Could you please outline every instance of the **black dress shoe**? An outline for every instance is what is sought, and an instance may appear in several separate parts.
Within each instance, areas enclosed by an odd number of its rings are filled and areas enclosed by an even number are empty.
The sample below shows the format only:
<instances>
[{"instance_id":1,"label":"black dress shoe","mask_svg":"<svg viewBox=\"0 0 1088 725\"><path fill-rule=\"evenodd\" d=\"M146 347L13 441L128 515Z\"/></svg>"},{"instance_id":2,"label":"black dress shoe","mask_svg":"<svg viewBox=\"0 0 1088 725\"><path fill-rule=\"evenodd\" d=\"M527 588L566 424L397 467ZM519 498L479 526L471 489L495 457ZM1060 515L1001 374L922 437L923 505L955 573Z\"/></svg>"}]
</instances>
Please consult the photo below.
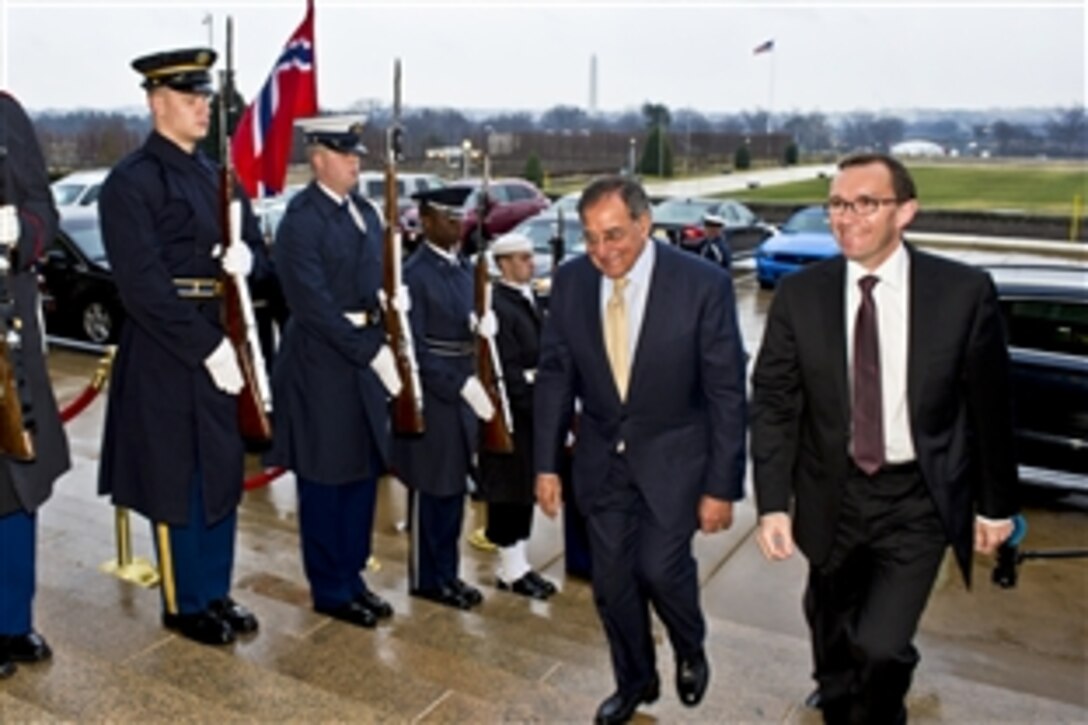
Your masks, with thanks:
<instances>
[{"instance_id":1,"label":"black dress shoe","mask_svg":"<svg viewBox=\"0 0 1088 725\"><path fill-rule=\"evenodd\" d=\"M453 580L450 586L464 599L468 602L470 607L476 606L482 603L483 597L481 591L458 578Z\"/></svg>"},{"instance_id":2,"label":"black dress shoe","mask_svg":"<svg viewBox=\"0 0 1088 725\"><path fill-rule=\"evenodd\" d=\"M378 618L390 618L393 614L393 608L388 602L370 590L366 590L355 598L355 602L367 609Z\"/></svg>"},{"instance_id":3,"label":"black dress shoe","mask_svg":"<svg viewBox=\"0 0 1088 725\"><path fill-rule=\"evenodd\" d=\"M224 645L232 643L235 638L234 631L226 621L207 611L191 614L176 614L164 613L162 619L164 627L177 632L188 639L207 645Z\"/></svg>"},{"instance_id":4,"label":"black dress shoe","mask_svg":"<svg viewBox=\"0 0 1088 725\"><path fill-rule=\"evenodd\" d=\"M14 662L36 663L49 659L52 655L51 649L43 637L33 629L29 633L22 635L0 636L0 647L7 657L2 657Z\"/></svg>"},{"instance_id":5,"label":"black dress shoe","mask_svg":"<svg viewBox=\"0 0 1088 725\"><path fill-rule=\"evenodd\" d=\"M823 708L823 700L820 689L817 687L804 699L804 707L818 710Z\"/></svg>"},{"instance_id":6,"label":"black dress shoe","mask_svg":"<svg viewBox=\"0 0 1088 725\"><path fill-rule=\"evenodd\" d=\"M250 610L234 601L230 596L214 601L209 605L208 609L211 614L226 622L236 634L248 634L256 632L259 627L258 620Z\"/></svg>"},{"instance_id":7,"label":"black dress shoe","mask_svg":"<svg viewBox=\"0 0 1088 725\"><path fill-rule=\"evenodd\" d=\"M17 671L17 666L4 651L0 650L0 680L2 680L12 676Z\"/></svg>"},{"instance_id":8,"label":"black dress shoe","mask_svg":"<svg viewBox=\"0 0 1088 725\"><path fill-rule=\"evenodd\" d=\"M378 618L372 611L356 601L351 601L342 605L331 608L324 608L314 607L315 611L354 625L368 628L372 628L376 626Z\"/></svg>"},{"instance_id":9,"label":"black dress shoe","mask_svg":"<svg viewBox=\"0 0 1088 725\"><path fill-rule=\"evenodd\" d=\"M676 682L677 693L682 704L689 707L694 707L700 703L706 691L709 679L709 666L704 653L700 652L690 658L680 658L677 663Z\"/></svg>"},{"instance_id":10,"label":"black dress shoe","mask_svg":"<svg viewBox=\"0 0 1088 725\"><path fill-rule=\"evenodd\" d=\"M430 600L443 605L465 610L470 609L473 605L457 590L450 586L446 586L436 589L419 589L411 590L410 595Z\"/></svg>"},{"instance_id":11,"label":"black dress shoe","mask_svg":"<svg viewBox=\"0 0 1088 725\"><path fill-rule=\"evenodd\" d=\"M497 589L511 591L517 594L540 600L546 600L554 593L555 587L534 572L530 571L510 584L498 578L497 583Z\"/></svg>"},{"instance_id":12,"label":"black dress shoe","mask_svg":"<svg viewBox=\"0 0 1088 725\"><path fill-rule=\"evenodd\" d=\"M596 725L619 725L632 719L639 705L644 703L649 704L655 702L660 696L660 681L656 676L640 691L626 695L618 690L601 703L596 713L594 721Z\"/></svg>"}]
</instances>

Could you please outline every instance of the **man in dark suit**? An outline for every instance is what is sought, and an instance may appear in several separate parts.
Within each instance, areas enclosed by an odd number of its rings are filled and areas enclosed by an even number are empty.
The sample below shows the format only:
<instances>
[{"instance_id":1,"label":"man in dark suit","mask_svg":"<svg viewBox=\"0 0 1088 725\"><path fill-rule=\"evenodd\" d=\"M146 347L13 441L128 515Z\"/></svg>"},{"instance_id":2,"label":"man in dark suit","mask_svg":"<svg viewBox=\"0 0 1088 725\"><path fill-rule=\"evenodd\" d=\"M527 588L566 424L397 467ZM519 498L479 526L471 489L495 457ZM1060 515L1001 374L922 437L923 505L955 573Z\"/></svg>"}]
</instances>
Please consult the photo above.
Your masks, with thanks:
<instances>
[{"instance_id":1,"label":"man in dark suit","mask_svg":"<svg viewBox=\"0 0 1088 725\"><path fill-rule=\"evenodd\" d=\"M1011 532L1016 505L1007 351L994 288L986 273L913 249L901 239L917 208L914 182L900 162L886 155L864 154L843 159L831 187L829 205L832 229L844 254L782 279L771 308L753 380L752 454L760 521L757 539L766 557L776 561L792 555L794 537L811 564L804 608L811 628L820 703L828 723L892 723L905 721L904 699L919 657L911 642L946 548L950 544L968 583L972 548L991 553Z\"/></svg>"},{"instance_id":2,"label":"man in dark suit","mask_svg":"<svg viewBox=\"0 0 1088 725\"><path fill-rule=\"evenodd\" d=\"M700 703L710 675L704 650L705 624L698 601L697 569L690 542L697 529L710 533L730 526L733 502L743 497L745 414L744 353L737 325L731 276L677 249L649 240L651 218L648 198L636 181L608 176L588 185L578 206L585 231L587 254L558 267L543 335L535 401L537 498L546 515L556 515L562 494L557 473L575 398L581 401L580 423L573 455L573 489L589 530L594 596L610 646L617 690L599 706L595 719L603 724L629 721L639 704L656 700L660 690L648 607L651 603L666 627L675 655L677 693L685 706Z\"/></svg>"},{"instance_id":3,"label":"man in dark suit","mask_svg":"<svg viewBox=\"0 0 1088 725\"><path fill-rule=\"evenodd\" d=\"M300 544L314 610L358 626L371 627L394 612L387 602L369 589L361 575L370 554L378 478L387 469L391 445L387 397L400 391L400 383L392 353L385 343L378 296L382 281L382 222L377 210L355 191L359 168L361 120L353 117L326 117L302 122L314 180L289 202L274 248L284 292L291 311L273 375L275 410L274 443L267 460L295 471L298 491Z\"/></svg>"},{"instance_id":4,"label":"man in dark suit","mask_svg":"<svg viewBox=\"0 0 1088 725\"><path fill-rule=\"evenodd\" d=\"M235 352L225 333L222 320L220 274L261 275L268 269L259 229L246 199L242 198L244 244L234 243L220 256L224 241L219 223L218 169L197 147L209 130L210 67L217 57L212 49L192 48L153 53L133 60L133 68L142 75L153 127L145 143L114 166L101 191L99 210L103 239L126 314L110 382L99 472L99 493L111 495L114 503L143 513L152 522L162 575L163 625L203 644L224 645L258 629L257 617L230 597L238 506L242 495L244 447L238 421L238 396L244 384Z\"/></svg>"},{"instance_id":5,"label":"man in dark suit","mask_svg":"<svg viewBox=\"0 0 1088 725\"><path fill-rule=\"evenodd\" d=\"M32 663L48 659L52 653L44 638L32 627L32 606L36 583L35 552L38 508L50 497L55 480L71 467L70 456L43 354L42 330L39 325L36 263L55 237L58 218L49 186L45 163L32 124L20 104L10 95L0 90L0 258L0 314L4 314L3 331L18 335L18 347L7 341L10 370L19 382L18 395L7 403L19 406L28 402L23 421L34 425L27 431L34 455L28 459L12 450L0 456L0 680L15 673L16 662Z\"/></svg>"}]
</instances>

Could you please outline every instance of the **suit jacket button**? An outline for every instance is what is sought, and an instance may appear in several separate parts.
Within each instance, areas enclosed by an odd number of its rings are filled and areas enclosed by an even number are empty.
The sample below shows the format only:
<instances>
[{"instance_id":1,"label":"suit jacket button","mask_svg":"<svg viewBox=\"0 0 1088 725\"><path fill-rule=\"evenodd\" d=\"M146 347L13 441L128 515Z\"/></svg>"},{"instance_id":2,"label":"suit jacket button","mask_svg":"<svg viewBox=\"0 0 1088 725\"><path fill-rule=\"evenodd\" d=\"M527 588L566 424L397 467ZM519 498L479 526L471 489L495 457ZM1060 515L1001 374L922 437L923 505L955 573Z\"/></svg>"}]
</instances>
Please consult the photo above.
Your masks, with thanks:
<instances>
[{"instance_id":1,"label":"suit jacket button","mask_svg":"<svg viewBox=\"0 0 1088 725\"><path fill-rule=\"evenodd\" d=\"M624 442L626 441L620 440L615 447L615 451L620 454L624 453L626 447Z\"/></svg>"}]
</instances>

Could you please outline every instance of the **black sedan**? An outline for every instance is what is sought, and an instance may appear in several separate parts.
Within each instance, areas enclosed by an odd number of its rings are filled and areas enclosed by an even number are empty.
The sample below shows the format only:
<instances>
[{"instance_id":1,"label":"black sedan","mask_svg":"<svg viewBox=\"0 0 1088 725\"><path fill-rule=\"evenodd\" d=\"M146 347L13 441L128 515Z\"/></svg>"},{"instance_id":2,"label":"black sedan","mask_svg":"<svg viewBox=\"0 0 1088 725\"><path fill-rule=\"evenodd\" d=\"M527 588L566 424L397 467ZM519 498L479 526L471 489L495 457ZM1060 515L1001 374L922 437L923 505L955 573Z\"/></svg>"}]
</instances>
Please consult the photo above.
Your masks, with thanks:
<instances>
[{"instance_id":1,"label":"black sedan","mask_svg":"<svg viewBox=\"0 0 1088 725\"><path fill-rule=\"evenodd\" d=\"M990 266L989 270L995 282L1008 333L1012 372L1016 443L1021 482L1069 491L1088 492L1088 272L1083 267L1037 266Z\"/></svg>"},{"instance_id":2,"label":"black sedan","mask_svg":"<svg viewBox=\"0 0 1088 725\"><path fill-rule=\"evenodd\" d=\"M112 278L102 239L96 212L79 210L62 214L59 234L47 249L39 270L40 282L47 332L56 335L74 335L81 339L100 344L116 342L123 313L118 291Z\"/></svg>"}]
</instances>

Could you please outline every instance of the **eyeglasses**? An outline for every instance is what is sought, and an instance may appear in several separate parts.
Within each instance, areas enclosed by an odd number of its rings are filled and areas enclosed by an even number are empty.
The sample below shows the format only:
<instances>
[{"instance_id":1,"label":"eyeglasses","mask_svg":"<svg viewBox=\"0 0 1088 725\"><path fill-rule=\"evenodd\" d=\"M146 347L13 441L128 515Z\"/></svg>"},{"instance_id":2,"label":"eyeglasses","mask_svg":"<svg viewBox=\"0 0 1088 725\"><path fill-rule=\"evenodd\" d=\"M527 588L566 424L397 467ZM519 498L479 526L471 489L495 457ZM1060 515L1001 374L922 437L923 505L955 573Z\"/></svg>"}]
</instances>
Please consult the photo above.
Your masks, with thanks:
<instances>
[{"instance_id":1,"label":"eyeglasses","mask_svg":"<svg viewBox=\"0 0 1088 725\"><path fill-rule=\"evenodd\" d=\"M872 216L883 205L898 204L899 200L895 198L875 198L867 196L860 196L852 201L837 197L830 198L826 205L830 214L836 216L843 216L849 211L862 216Z\"/></svg>"}]
</instances>

